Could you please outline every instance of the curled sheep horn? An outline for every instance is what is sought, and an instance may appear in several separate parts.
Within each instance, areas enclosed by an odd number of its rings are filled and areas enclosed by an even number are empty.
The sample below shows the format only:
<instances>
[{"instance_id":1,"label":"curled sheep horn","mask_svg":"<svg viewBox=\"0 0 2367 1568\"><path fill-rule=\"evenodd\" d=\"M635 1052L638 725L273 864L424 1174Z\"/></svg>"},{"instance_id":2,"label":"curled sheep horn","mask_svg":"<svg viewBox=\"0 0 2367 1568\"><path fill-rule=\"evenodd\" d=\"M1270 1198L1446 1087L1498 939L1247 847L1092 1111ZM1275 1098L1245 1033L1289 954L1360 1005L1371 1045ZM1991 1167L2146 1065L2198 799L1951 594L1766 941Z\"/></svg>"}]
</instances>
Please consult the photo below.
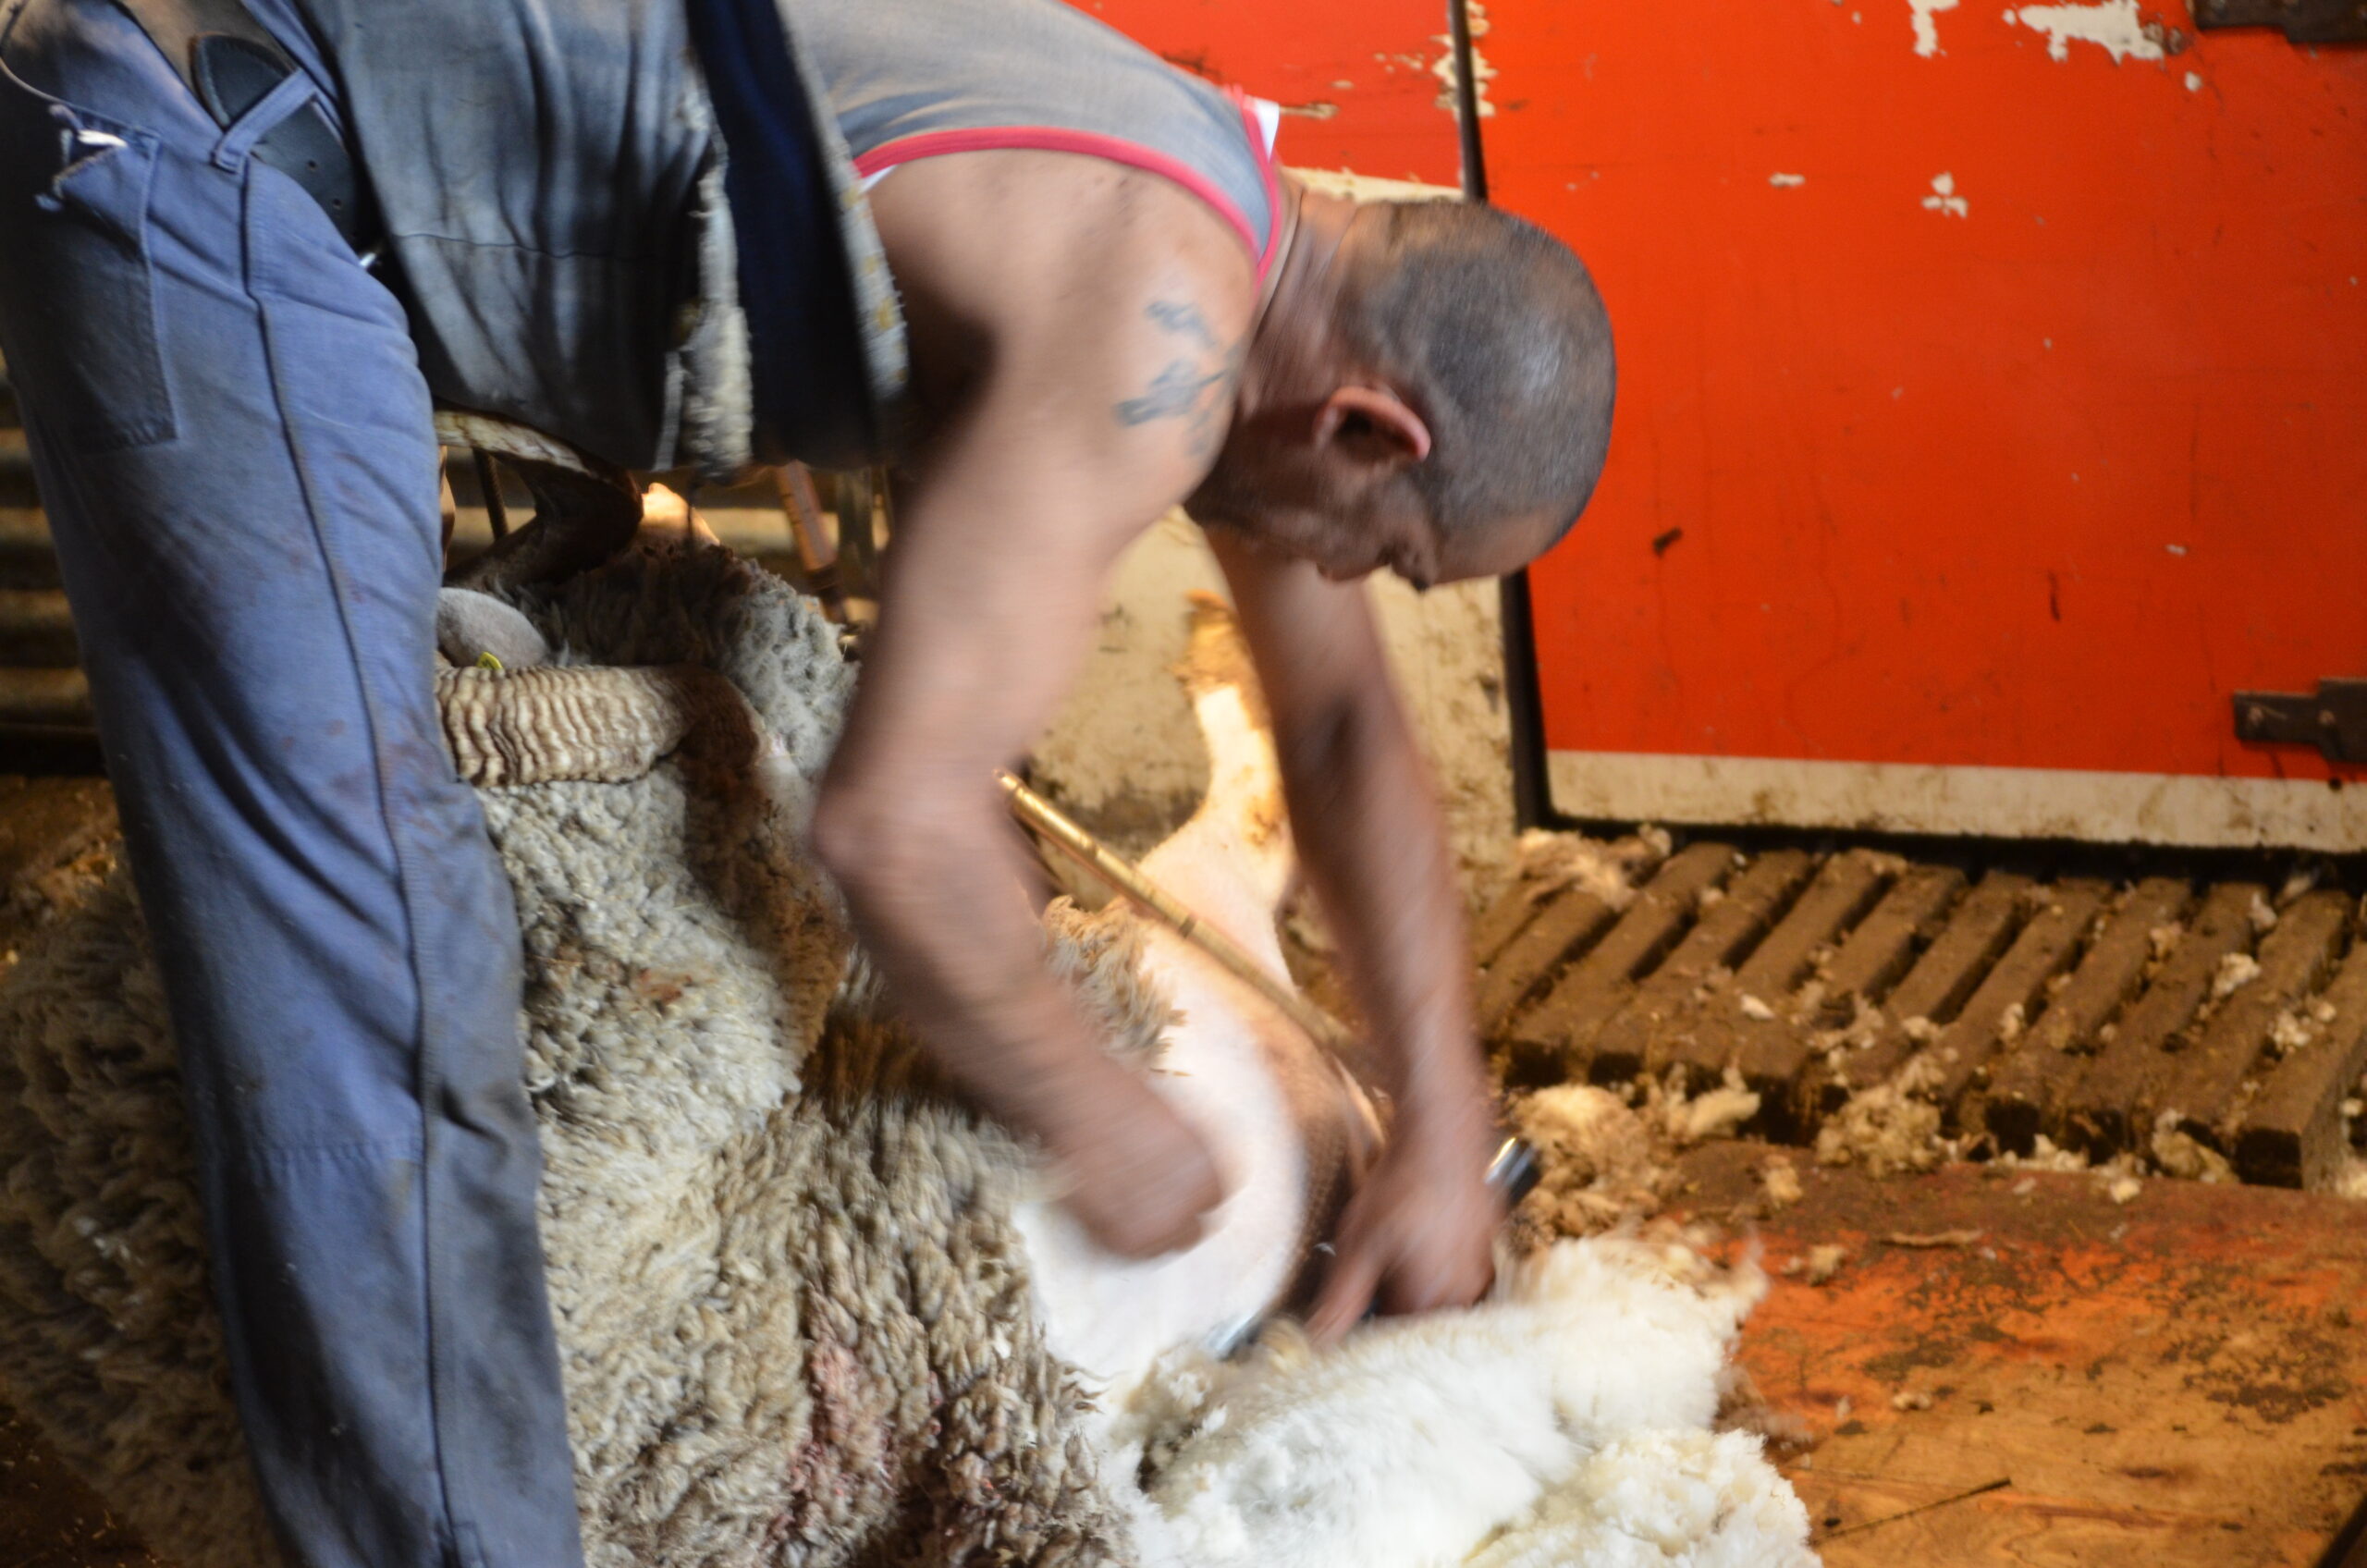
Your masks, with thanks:
<instances>
[{"instance_id":1,"label":"curled sheep horn","mask_svg":"<svg viewBox=\"0 0 2367 1568\"><path fill-rule=\"evenodd\" d=\"M437 439L446 446L461 446L597 481L608 478L609 470L565 443L525 425L496 416L441 406L433 412Z\"/></svg>"},{"instance_id":2,"label":"curled sheep horn","mask_svg":"<svg viewBox=\"0 0 2367 1568\"><path fill-rule=\"evenodd\" d=\"M457 585L484 589L560 582L606 562L630 545L643 520L641 493L623 470L530 428L497 417L447 408L435 411L438 442L502 457L535 499L535 516L452 576Z\"/></svg>"},{"instance_id":3,"label":"curled sheep horn","mask_svg":"<svg viewBox=\"0 0 2367 1568\"><path fill-rule=\"evenodd\" d=\"M510 672L472 667L437 671L436 698L446 740L459 776L473 785L497 787L570 780L620 782L641 778L709 718L745 712L744 700L722 676L700 666L678 665L639 668L542 666Z\"/></svg>"}]
</instances>

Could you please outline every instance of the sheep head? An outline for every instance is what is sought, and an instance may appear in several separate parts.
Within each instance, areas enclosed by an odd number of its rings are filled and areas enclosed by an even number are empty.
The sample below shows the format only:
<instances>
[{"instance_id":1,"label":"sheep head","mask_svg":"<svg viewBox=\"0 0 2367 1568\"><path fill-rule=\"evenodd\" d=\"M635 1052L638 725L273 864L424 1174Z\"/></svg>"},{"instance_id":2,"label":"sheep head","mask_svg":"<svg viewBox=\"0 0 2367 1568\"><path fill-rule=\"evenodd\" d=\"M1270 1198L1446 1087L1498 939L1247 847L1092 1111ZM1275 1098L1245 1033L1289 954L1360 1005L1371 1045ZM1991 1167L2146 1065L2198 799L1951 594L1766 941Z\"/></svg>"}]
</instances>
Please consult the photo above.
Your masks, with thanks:
<instances>
[{"instance_id":1,"label":"sheep head","mask_svg":"<svg viewBox=\"0 0 2367 1568\"><path fill-rule=\"evenodd\" d=\"M439 410L435 416L438 440L499 456L516 471L534 498L533 520L508 534L450 580L458 585L480 589L558 582L607 561L631 545L643 519L643 497L625 471L512 422L463 410Z\"/></svg>"}]
</instances>

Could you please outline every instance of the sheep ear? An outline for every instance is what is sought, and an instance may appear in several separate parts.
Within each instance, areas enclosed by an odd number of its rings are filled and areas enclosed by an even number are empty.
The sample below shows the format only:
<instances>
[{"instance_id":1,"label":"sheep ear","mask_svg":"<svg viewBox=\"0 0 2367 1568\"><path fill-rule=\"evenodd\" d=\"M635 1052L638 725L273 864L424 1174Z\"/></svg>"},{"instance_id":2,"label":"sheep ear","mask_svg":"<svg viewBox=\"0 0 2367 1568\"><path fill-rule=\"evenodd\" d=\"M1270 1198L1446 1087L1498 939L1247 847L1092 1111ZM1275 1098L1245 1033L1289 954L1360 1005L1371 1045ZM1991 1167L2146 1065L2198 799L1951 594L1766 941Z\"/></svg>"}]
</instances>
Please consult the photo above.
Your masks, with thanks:
<instances>
[{"instance_id":1,"label":"sheep ear","mask_svg":"<svg viewBox=\"0 0 2367 1568\"><path fill-rule=\"evenodd\" d=\"M435 627L437 648L453 666L463 668L476 667L488 653L506 670L531 668L547 662L551 650L540 632L521 612L490 595L464 588L446 587L439 591Z\"/></svg>"}]
</instances>

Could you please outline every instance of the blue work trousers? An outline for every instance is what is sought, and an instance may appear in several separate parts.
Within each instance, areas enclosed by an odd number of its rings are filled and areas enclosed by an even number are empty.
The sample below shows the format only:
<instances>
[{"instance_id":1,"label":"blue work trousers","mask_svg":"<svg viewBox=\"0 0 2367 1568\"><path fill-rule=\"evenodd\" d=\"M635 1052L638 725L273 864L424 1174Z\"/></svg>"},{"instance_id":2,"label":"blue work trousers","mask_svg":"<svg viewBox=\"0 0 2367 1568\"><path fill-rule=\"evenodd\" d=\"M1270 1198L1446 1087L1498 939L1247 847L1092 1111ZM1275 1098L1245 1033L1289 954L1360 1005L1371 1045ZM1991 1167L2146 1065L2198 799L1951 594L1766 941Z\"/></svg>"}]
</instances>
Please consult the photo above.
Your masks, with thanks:
<instances>
[{"instance_id":1,"label":"blue work trousers","mask_svg":"<svg viewBox=\"0 0 2367 1568\"><path fill-rule=\"evenodd\" d=\"M21 403L178 1045L236 1400L272 1521L299 1568L573 1568L581 1560L561 1384L534 1213L540 1156L519 1068L520 945L510 893L474 799L448 762L432 701L432 620L440 571L437 454L429 401L400 306L295 181L248 155L257 137L325 91L331 77L282 31L308 68L224 131L141 30L107 0L0 0L0 335Z\"/></svg>"}]
</instances>

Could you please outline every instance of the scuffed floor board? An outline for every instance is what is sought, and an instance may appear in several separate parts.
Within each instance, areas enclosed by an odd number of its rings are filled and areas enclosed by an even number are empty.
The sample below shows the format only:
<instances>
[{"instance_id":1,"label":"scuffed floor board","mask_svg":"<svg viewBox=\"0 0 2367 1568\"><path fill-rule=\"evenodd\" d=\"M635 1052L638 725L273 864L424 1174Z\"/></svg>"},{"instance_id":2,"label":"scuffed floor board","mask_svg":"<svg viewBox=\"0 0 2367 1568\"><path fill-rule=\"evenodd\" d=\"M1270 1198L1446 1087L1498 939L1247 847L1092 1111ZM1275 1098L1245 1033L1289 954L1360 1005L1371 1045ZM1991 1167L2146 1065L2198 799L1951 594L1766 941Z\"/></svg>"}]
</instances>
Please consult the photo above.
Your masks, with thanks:
<instances>
[{"instance_id":1,"label":"scuffed floor board","mask_svg":"<svg viewBox=\"0 0 2367 1568\"><path fill-rule=\"evenodd\" d=\"M2323 1195L2153 1180L2128 1205L2115 1205L2093 1177L1955 1166L1929 1177L1875 1182L1848 1170L1805 1170L1803 1201L1765 1219L1759 1231L1775 1286L1747 1329L1742 1358L1772 1407L1801 1419L1823 1440L1785 1468L1827 1539L1820 1548L1829 1567L2149 1564L2149 1568L2312 1568L2367 1490L2367 1339L2349 1316L2367 1305L2367 1206ZM1688 1165L1694 1211L1717 1218L1758 1197L1748 1145L1705 1148ZM1820 1287L1779 1272L1814 1244L1846 1246L1841 1272ZM2002 1478L2011 1487L1873 1528L1850 1528ZM1981 1231L1959 1244L1907 1246L1887 1237L1937 1237ZM1930 1408L1895 1408L1898 1394L1930 1398Z\"/></svg>"}]
</instances>

